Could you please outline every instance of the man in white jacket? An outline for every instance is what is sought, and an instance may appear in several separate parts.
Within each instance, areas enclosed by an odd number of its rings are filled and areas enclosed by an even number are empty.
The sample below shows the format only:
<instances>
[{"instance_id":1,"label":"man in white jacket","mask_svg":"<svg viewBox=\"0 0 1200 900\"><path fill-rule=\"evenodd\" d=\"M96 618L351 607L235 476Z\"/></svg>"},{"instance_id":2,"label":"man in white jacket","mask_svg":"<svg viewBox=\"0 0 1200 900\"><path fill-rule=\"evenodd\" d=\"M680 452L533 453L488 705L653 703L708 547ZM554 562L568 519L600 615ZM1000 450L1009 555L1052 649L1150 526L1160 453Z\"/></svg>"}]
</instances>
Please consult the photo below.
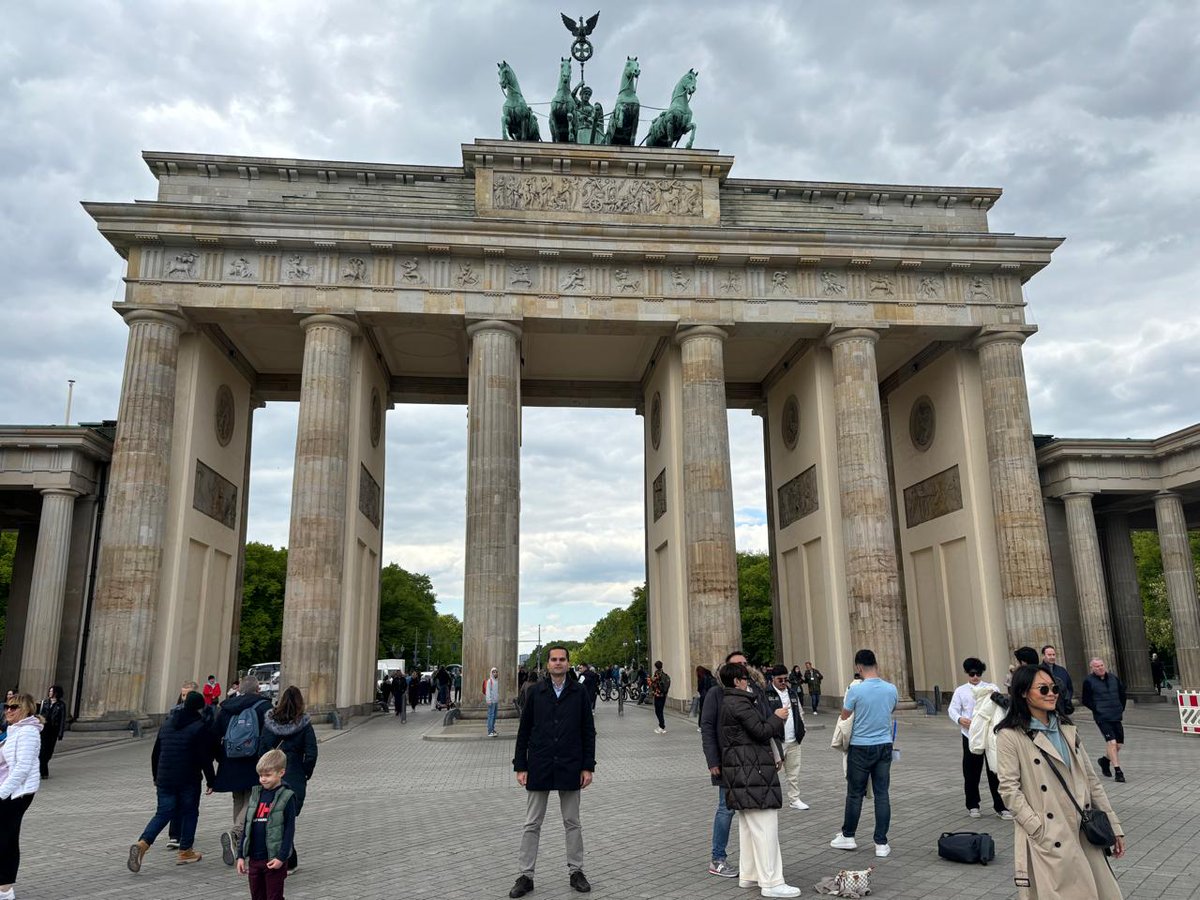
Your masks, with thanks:
<instances>
[{"instance_id":1,"label":"man in white jacket","mask_svg":"<svg viewBox=\"0 0 1200 900\"><path fill-rule=\"evenodd\" d=\"M981 679L987 667L981 659L970 657L963 661L963 668L967 676L967 682L957 687L948 708L948 715L960 728L962 739L962 765L965 801L969 816L973 818L979 818L981 797L979 787L980 773L986 768L988 784L996 814L1005 819L1011 819L1012 815L1005 807L998 790L998 778L986 761L984 755L972 753L969 741L971 725L975 710L976 698L981 688L989 692L997 691L996 686Z\"/></svg>"}]
</instances>

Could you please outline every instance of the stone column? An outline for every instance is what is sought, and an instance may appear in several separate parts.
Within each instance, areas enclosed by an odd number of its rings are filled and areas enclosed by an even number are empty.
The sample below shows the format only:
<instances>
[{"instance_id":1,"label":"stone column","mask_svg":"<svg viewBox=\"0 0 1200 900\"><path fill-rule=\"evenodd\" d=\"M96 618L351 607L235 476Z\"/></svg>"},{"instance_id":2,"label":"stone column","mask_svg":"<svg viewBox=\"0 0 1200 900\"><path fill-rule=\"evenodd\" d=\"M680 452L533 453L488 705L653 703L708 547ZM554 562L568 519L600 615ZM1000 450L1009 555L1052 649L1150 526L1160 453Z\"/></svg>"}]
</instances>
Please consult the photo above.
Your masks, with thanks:
<instances>
[{"instance_id":1,"label":"stone column","mask_svg":"<svg viewBox=\"0 0 1200 900\"><path fill-rule=\"evenodd\" d=\"M349 471L349 430L351 394L351 348L358 327L350 320L330 315L313 315L300 320L305 338L291 510L281 654L281 684L295 684L301 690L310 712L328 712L335 708Z\"/></svg>"},{"instance_id":2,"label":"stone column","mask_svg":"<svg viewBox=\"0 0 1200 900\"><path fill-rule=\"evenodd\" d=\"M55 681L67 573L70 551L74 505L79 492L68 489L48 489L42 491L43 501L38 533L34 569L25 628L19 685L39 699Z\"/></svg>"},{"instance_id":3,"label":"stone column","mask_svg":"<svg viewBox=\"0 0 1200 900\"><path fill-rule=\"evenodd\" d=\"M1171 609L1176 648L1176 664L1181 688L1193 690L1200 689L1200 604L1197 597L1197 588L1182 500L1178 494L1164 491L1155 495L1155 507L1168 601Z\"/></svg>"},{"instance_id":4,"label":"stone column","mask_svg":"<svg viewBox=\"0 0 1200 900\"><path fill-rule=\"evenodd\" d=\"M471 342L468 393L468 458L463 637L463 705L483 709L480 687L494 665L500 671L502 708L516 694L517 636L519 609L520 431L521 328L515 324L494 319L468 325L467 332Z\"/></svg>"},{"instance_id":5,"label":"stone column","mask_svg":"<svg viewBox=\"0 0 1200 900\"><path fill-rule=\"evenodd\" d=\"M1027 335L1018 331L986 332L975 341L980 363L984 419L1001 585L1010 650L1022 646L1061 645L1061 634L1042 496L1032 438L1032 429L1021 347Z\"/></svg>"},{"instance_id":6,"label":"stone column","mask_svg":"<svg viewBox=\"0 0 1200 900\"><path fill-rule=\"evenodd\" d=\"M107 498L102 527L80 715L81 721L125 721L145 715L144 695L158 607L169 487L179 343L185 323L182 317L154 310L133 310L124 317L130 329Z\"/></svg>"},{"instance_id":7,"label":"stone column","mask_svg":"<svg viewBox=\"0 0 1200 900\"><path fill-rule=\"evenodd\" d=\"M1076 492L1064 495L1069 547L1082 629L1082 643L1086 661L1098 657L1110 666L1116 666L1115 645L1092 502L1092 493Z\"/></svg>"},{"instance_id":8,"label":"stone column","mask_svg":"<svg viewBox=\"0 0 1200 900\"><path fill-rule=\"evenodd\" d=\"M724 329L705 325L684 328L675 335L682 352L682 436L684 523L687 595L683 606L689 619L690 673L700 664L714 670L731 648L741 643L733 500L723 355ZM664 603L678 602L678 598L663 598Z\"/></svg>"},{"instance_id":9,"label":"stone column","mask_svg":"<svg viewBox=\"0 0 1200 900\"><path fill-rule=\"evenodd\" d=\"M875 352L879 334L869 329L850 329L832 333L825 341L832 352L838 469L848 608L853 652L870 648L877 656L882 676L895 684L902 698L912 697L904 634L905 614L900 591L893 516Z\"/></svg>"},{"instance_id":10,"label":"stone column","mask_svg":"<svg viewBox=\"0 0 1200 900\"><path fill-rule=\"evenodd\" d=\"M1139 699L1154 699L1156 695L1151 682L1150 653L1145 628L1144 612L1137 579L1136 565L1128 517L1122 513L1110 513L1105 518L1105 539L1114 630L1119 657L1118 675L1126 685L1130 694L1141 695Z\"/></svg>"}]
</instances>

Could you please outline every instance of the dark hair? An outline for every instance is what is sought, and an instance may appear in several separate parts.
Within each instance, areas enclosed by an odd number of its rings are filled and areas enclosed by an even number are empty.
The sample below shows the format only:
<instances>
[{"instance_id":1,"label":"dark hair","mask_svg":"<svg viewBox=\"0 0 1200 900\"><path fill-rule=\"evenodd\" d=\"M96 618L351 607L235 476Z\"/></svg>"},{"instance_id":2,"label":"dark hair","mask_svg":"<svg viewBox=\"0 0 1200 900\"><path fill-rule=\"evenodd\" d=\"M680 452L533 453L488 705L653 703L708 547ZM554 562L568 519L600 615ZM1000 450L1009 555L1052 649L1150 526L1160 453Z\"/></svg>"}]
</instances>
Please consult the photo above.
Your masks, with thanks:
<instances>
[{"instance_id":1,"label":"dark hair","mask_svg":"<svg viewBox=\"0 0 1200 900\"><path fill-rule=\"evenodd\" d=\"M861 649L855 654L854 661L854 665L870 668L877 668L877 660L873 651L869 649Z\"/></svg>"},{"instance_id":2,"label":"dark hair","mask_svg":"<svg viewBox=\"0 0 1200 900\"><path fill-rule=\"evenodd\" d=\"M289 685L281 694L278 702L273 711L272 718L278 724L290 724L296 722L305 713L305 702L299 688L294 685Z\"/></svg>"},{"instance_id":3,"label":"dark hair","mask_svg":"<svg viewBox=\"0 0 1200 900\"><path fill-rule=\"evenodd\" d=\"M1024 646L1014 651L1014 658L1022 664L1027 665L1037 666L1040 661L1037 651L1028 646Z\"/></svg>"},{"instance_id":4,"label":"dark hair","mask_svg":"<svg viewBox=\"0 0 1200 900\"><path fill-rule=\"evenodd\" d=\"M734 687L734 684L737 679L749 679L749 673L745 665L740 663L727 663L720 667L718 675L722 685L726 687Z\"/></svg>"},{"instance_id":5,"label":"dark hair","mask_svg":"<svg viewBox=\"0 0 1200 900\"><path fill-rule=\"evenodd\" d=\"M57 700L62 700L64 695L64 691L61 685L56 684L51 686L50 691L51 695Z\"/></svg>"},{"instance_id":6,"label":"dark hair","mask_svg":"<svg viewBox=\"0 0 1200 900\"><path fill-rule=\"evenodd\" d=\"M1010 691L1010 707L1002 720L995 728L996 733L1005 728L1015 728L1027 732L1031 727L1031 714L1026 696L1032 688L1037 674L1043 673L1050 677L1052 682L1057 683L1048 665L1022 665L1013 670ZM1056 710L1060 724L1072 724L1070 718L1059 710Z\"/></svg>"},{"instance_id":7,"label":"dark hair","mask_svg":"<svg viewBox=\"0 0 1200 900\"><path fill-rule=\"evenodd\" d=\"M565 655L568 662L570 661L570 653L568 648L561 644L547 646L547 662L549 659L549 655L555 650L562 650Z\"/></svg>"},{"instance_id":8,"label":"dark hair","mask_svg":"<svg viewBox=\"0 0 1200 900\"><path fill-rule=\"evenodd\" d=\"M986 671L987 667L983 661L975 657L968 657L963 662L963 668L966 673L977 672L981 674Z\"/></svg>"},{"instance_id":9,"label":"dark hair","mask_svg":"<svg viewBox=\"0 0 1200 900\"><path fill-rule=\"evenodd\" d=\"M1056 646L1053 644L1045 644L1041 649L1042 654L1044 655L1047 649L1056 649Z\"/></svg>"},{"instance_id":10,"label":"dark hair","mask_svg":"<svg viewBox=\"0 0 1200 900\"><path fill-rule=\"evenodd\" d=\"M747 658L745 653L741 650L733 650L725 657L725 661L728 665L733 656L741 656Z\"/></svg>"},{"instance_id":11,"label":"dark hair","mask_svg":"<svg viewBox=\"0 0 1200 900\"><path fill-rule=\"evenodd\" d=\"M788 675L788 670L785 665L779 664L769 669L768 673L772 678L782 676Z\"/></svg>"},{"instance_id":12,"label":"dark hair","mask_svg":"<svg viewBox=\"0 0 1200 900\"><path fill-rule=\"evenodd\" d=\"M664 667L662 661L656 661L654 664L654 668L660 670Z\"/></svg>"}]
</instances>

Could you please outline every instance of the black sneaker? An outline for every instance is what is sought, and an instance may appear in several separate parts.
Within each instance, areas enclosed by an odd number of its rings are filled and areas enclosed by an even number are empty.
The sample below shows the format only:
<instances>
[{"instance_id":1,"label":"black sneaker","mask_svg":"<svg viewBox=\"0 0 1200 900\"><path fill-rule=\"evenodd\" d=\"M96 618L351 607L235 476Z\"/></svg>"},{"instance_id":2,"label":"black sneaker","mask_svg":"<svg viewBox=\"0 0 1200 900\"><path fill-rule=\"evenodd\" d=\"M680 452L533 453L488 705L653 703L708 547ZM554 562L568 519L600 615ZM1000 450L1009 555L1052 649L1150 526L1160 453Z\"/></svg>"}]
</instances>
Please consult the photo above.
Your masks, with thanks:
<instances>
[{"instance_id":1,"label":"black sneaker","mask_svg":"<svg viewBox=\"0 0 1200 900\"><path fill-rule=\"evenodd\" d=\"M519 898L530 892L534 889L534 883L532 879L524 875L519 876L509 894L509 898Z\"/></svg>"},{"instance_id":2,"label":"black sneaker","mask_svg":"<svg viewBox=\"0 0 1200 900\"><path fill-rule=\"evenodd\" d=\"M1122 769L1118 767L1114 771L1114 780L1119 783L1125 783L1126 779Z\"/></svg>"},{"instance_id":3,"label":"black sneaker","mask_svg":"<svg viewBox=\"0 0 1200 900\"><path fill-rule=\"evenodd\" d=\"M1099 757L1098 762L1103 775L1106 777L1111 777L1112 773L1109 761L1105 755L1104 757Z\"/></svg>"},{"instance_id":4,"label":"black sneaker","mask_svg":"<svg viewBox=\"0 0 1200 900\"><path fill-rule=\"evenodd\" d=\"M581 870L577 870L571 873L569 881L572 888L577 891L583 893L591 892L591 886Z\"/></svg>"}]
</instances>

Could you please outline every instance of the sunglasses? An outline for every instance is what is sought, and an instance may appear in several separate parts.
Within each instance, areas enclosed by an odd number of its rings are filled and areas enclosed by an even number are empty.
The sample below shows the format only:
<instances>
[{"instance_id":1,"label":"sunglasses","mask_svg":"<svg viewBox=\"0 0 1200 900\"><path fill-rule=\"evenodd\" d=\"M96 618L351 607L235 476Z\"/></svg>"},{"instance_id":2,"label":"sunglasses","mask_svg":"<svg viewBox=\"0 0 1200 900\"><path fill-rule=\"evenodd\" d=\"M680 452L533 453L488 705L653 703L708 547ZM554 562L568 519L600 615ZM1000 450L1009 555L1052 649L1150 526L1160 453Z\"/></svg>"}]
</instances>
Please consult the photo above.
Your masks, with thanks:
<instances>
[{"instance_id":1,"label":"sunglasses","mask_svg":"<svg viewBox=\"0 0 1200 900\"><path fill-rule=\"evenodd\" d=\"M1044 683L1037 686L1037 690L1042 696L1046 696L1051 693L1057 696L1060 692L1060 687L1056 684L1049 685Z\"/></svg>"},{"instance_id":2,"label":"sunglasses","mask_svg":"<svg viewBox=\"0 0 1200 900\"><path fill-rule=\"evenodd\" d=\"M9 711L21 709L19 704L5 704L4 708Z\"/></svg>"},{"instance_id":3,"label":"sunglasses","mask_svg":"<svg viewBox=\"0 0 1200 900\"><path fill-rule=\"evenodd\" d=\"M969 670L966 673L968 677L979 677L983 675L982 671Z\"/></svg>"}]
</instances>

